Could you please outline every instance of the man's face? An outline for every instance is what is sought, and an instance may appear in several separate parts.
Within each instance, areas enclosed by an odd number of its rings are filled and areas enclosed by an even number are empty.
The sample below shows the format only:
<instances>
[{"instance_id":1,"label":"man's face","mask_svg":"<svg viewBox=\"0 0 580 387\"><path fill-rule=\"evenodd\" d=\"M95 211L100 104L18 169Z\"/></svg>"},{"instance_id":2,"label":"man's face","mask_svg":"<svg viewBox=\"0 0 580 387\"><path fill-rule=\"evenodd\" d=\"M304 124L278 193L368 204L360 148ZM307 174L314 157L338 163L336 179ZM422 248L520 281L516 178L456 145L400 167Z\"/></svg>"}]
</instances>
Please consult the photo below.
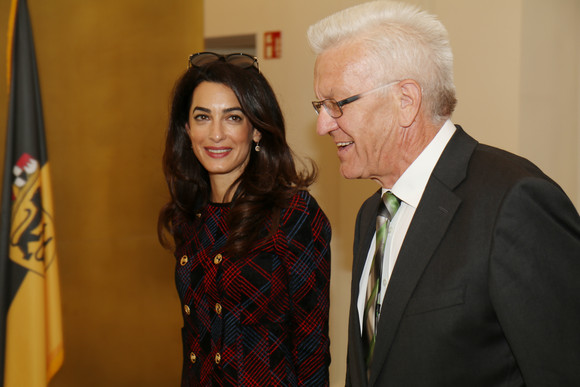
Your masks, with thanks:
<instances>
[{"instance_id":1,"label":"man's face","mask_svg":"<svg viewBox=\"0 0 580 387\"><path fill-rule=\"evenodd\" d=\"M393 164L399 155L403 132L397 125L397 98L393 97L398 84L368 94L353 102L343 106L343 116L333 119L323 107L320 112L317 121L317 134L322 135L329 134L337 145L341 174L347 179L372 179L381 182L393 174ZM372 61L360 43L352 42L331 48L319 55L315 64L314 83L315 96L319 99L334 99L338 101L368 91L393 80L382 78L377 64Z\"/></svg>"}]
</instances>

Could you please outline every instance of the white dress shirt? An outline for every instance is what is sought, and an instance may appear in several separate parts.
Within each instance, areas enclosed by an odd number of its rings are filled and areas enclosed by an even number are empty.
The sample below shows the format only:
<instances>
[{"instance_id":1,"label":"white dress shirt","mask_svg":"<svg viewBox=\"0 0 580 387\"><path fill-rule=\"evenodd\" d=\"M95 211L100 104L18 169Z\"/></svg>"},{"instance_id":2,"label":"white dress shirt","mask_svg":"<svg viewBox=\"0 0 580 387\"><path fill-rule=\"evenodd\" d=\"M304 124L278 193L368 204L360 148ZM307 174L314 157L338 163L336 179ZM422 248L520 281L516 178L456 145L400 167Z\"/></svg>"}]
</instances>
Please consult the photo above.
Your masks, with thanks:
<instances>
[{"instance_id":1,"label":"white dress shirt","mask_svg":"<svg viewBox=\"0 0 580 387\"><path fill-rule=\"evenodd\" d=\"M392 271L408 229L422 196L429 178L443 151L456 129L451 121L447 120L434 138L416 159L399 178L391 189L382 188L382 195L389 190L401 200L401 204L394 217L389 224L382 270L382 280L380 288L379 300L383 300ZM361 331L364 324L364 308L366 300L366 292L368 280L376 245L376 232L369 249L359 284L359 295L357 304L359 315Z\"/></svg>"}]
</instances>

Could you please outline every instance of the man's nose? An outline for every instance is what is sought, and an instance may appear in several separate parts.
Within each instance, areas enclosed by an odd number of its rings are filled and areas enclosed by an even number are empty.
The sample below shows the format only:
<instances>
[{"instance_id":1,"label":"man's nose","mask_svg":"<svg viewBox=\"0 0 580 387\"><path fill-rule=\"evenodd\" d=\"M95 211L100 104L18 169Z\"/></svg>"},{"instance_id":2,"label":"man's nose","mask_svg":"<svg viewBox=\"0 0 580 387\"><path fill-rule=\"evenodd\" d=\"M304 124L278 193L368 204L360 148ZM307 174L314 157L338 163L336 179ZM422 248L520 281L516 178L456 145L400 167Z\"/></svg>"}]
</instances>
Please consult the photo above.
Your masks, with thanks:
<instances>
[{"instance_id":1,"label":"man's nose","mask_svg":"<svg viewBox=\"0 0 580 387\"><path fill-rule=\"evenodd\" d=\"M328 134L337 128L338 126L335 119L331 117L324 107L320 111L317 118L317 134L322 136Z\"/></svg>"}]
</instances>

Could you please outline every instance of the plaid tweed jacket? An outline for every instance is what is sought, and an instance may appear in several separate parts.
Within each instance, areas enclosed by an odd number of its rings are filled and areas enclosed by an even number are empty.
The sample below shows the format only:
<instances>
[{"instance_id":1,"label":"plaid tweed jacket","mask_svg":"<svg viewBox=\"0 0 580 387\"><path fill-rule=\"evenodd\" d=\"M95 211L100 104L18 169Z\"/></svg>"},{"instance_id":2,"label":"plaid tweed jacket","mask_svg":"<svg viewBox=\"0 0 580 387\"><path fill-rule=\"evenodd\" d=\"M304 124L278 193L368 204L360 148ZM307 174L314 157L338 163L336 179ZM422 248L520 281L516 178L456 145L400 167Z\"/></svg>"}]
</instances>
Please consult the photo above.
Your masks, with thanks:
<instances>
[{"instance_id":1,"label":"plaid tweed jacket","mask_svg":"<svg viewBox=\"0 0 580 387\"><path fill-rule=\"evenodd\" d=\"M184 325L182 329L183 359L182 386L327 386L330 360L328 329L331 231L329 221L314 199L305 191L301 191L293 197L289 206L282 213L279 230L273 237L259 241L245 258L233 259L222 252L228 233L225 217L230 209L228 205L208 204L198 216L202 221L183 225L186 242L176 247L176 285L181 302Z\"/></svg>"}]
</instances>

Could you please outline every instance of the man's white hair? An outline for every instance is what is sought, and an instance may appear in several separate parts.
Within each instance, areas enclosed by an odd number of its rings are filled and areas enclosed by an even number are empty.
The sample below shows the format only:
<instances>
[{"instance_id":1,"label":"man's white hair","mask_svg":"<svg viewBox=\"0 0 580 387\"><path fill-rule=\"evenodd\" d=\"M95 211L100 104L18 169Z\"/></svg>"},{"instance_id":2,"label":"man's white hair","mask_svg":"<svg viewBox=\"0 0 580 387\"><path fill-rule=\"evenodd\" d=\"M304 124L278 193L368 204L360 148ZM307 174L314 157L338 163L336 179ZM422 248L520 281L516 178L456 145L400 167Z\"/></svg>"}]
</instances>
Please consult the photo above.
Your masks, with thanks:
<instances>
[{"instance_id":1,"label":"man's white hair","mask_svg":"<svg viewBox=\"0 0 580 387\"><path fill-rule=\"evenodd\" d=\"M453 56L446 29L437 18L413 5L389 1L371 1L345 9L323 19L308 28L308 40L314 52L318 55L331 48L344 43L355 42L365 45L384 73L379 75L381 83L396 79L413 79L421 85L425 107L430 114L433 122L439 122L451 116L456 104L455 89L453 78Z\"/></svg>"}]
</instances>

